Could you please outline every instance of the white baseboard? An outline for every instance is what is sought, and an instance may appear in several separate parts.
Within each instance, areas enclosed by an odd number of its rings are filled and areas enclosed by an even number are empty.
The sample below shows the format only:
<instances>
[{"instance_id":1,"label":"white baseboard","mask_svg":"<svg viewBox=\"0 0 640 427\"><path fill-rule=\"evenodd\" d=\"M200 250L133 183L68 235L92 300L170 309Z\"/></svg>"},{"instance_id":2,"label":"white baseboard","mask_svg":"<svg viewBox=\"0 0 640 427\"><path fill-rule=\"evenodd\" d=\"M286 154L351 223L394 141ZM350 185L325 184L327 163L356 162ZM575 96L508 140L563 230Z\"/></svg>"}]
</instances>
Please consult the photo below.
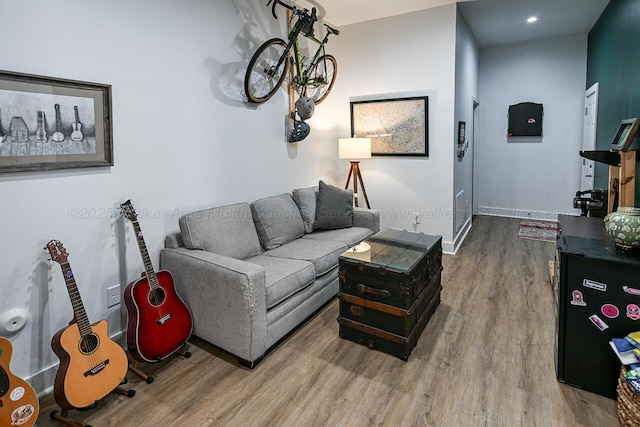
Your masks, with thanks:
<instances>
[{"instance_id":1,"label":"white baseboard","mask_svg":"<svg viewBox=\"0 0 640 427\"><path fill-rule=\"evenodd\" d=\"M49 393L53 392L53 386L58 369L59 363L57 363L49 367L41 370L33 375L27 380L34 389L38 397L40 398Z\"/></svg>"},{"instance_id":2,"label":"white baseboard","mask_svg":"<svg viewBox=\"0 0 640 427\"><path fill-rule=\"evenodd\" d=\"M557 221L559 213L555 212L533 211L513 209L486 207L478 207L478 214L480 215L495 216L528 219L542 220L553 221ZM567 213L572 215L575 213Z\"/></svg>"},{"instance_id":3,"label":"white baseboard","mask_svg":"<svg viewBox=\"0 0 640 427\"><path fill-rule=\"evenodd\" d=\"M452 242L442 241L442 245L443 253L450 255L455 255L455 244Z\"/></svg>"},{"instance_id":4,"label":"white baseboard","mask_svg":"<svg viewBox=\"0 0 640 427\"><path fill-rule=\"evenodd\" d=\"M472 217L469 217L466 221L457 235L454 242L453 255L455 255L466 238L468 234L472 227Z\"/></svg>"}]
</instances>

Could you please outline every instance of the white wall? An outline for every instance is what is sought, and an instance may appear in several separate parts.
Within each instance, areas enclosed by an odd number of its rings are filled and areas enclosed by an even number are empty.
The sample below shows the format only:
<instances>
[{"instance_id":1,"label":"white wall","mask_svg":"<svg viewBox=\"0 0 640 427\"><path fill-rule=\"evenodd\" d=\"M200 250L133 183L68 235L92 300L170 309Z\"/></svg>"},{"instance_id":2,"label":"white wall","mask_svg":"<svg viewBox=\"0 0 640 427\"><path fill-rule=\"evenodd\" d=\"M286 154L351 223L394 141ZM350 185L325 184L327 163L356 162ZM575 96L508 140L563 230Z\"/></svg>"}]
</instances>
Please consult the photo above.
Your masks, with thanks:
<instances>
[{"instance_id":1,"label":"white wall","mask_svg":"<svg viewBox=\"0 0 640 427\"><path fill-rule=\"evenodd\" d=\"M572 200L580 185L580 158L578 153L581 147L587 53L587 35L577 35L568 37L480 49L480 64L479 91L481 102L476 177L479 181L479 213L522 217L555 218L556 213L573 213ZM531 138L532 142L507 143L507 112L509 105L522 102L543 103L543 138ZM518 138L522 142L528 139Z\"/></svg>"},{"instance_id":2,"label":"white wall","mask_svg":"<svg viewBox=\"0 0 640 427\"><path fill-rule=\"evenodd\" d=\"M463 237L469 229L472 211L471 206L473 187L473 159L474 155L473 136L473 100L478 98L479 48L461 12L457 9L456 35L455 96L454 139L453 143L454 148L454 190L453 190L455 217L453 224L453 231L456 241L456 247L460 244ZM457 152L458 132L458 124L461 120L466 123L466 138L468 142L468 148L462 158L458 158ZM461 192L463 201L459 207L456 201L456 196Z\"/></svg>"},{"instance_id":3,"label":"white wall","mask_svg":"<svg viewBox=\"0 0 640 427\"><path fill-rule=\"evenodd\" d=\"M340 172L333 178L344 186L349 168L349 161L337 159L337 138L350 136L350 101L372 97L383 98L425 94L429 96L429 157L413 158L378 157L361 161L360 165L367 192L372 208L381 210L381 227L396 227L412 230L413 212L421 212L422 218L417 230L442 236L445 250L453 251L453 208L452 199L454 155L453 150L453 127L454 95L455 27L456 5L448 5L429 10L340 27L341 35L330 40L328 48L338 59L339 74L331 96L317 108L313 121L338 124L323 136L323 141L332 147L331 165Z\"/></svg>"},{"instance_id":4,"label":"white wall","mask_svg":"<svg viewBox=\"0 0 640 427\"><path fill-rule=\"evenodd\" d=\"M25 308L32 317L25 329L10 337L14 345L12 369L19 376L30 378L38 391L52 385L57 359L50 349L51 336L72 319L71 307L59 265L47 261L43 248L50 239L60 239L70 253L70 260L90 321L108 318L111 334L117 335L124 328L124 308L106 309L106 288L117 283L125 284L139 276L143 268L131 227L121 219L116 207L130 197L140 214L140 221L155 267L165 234L177 229L178 216L186 211L286 192L296 187L317 184L318 177L331 181L332 162L326 159L336 158L334 133L325 141L320 121L313 131L317 140L288 146L283 137L287 101L284 91L256 109L240 102L245 66L258 43L282 33L286 20L274 21L262 0L209 1L205 0L155 0L84 2L79 0L21 1L0 0L3 21L3 70L112 84L113 90L113 126L115 161L114 167L43 172L0 174L2 241L0 245L0 314L11 308Z\"/></svg>"},{"instance_id":5,"label":"white wall","mask_svg":"<svg viewBox=\"0 0 640 427\"><path fill-rule=\"evenodd\" d=\"M288 192L293 188L317 184L319 178L336 185L345 185L349 164L337 156L337 138L350 135L349 99L374 95L428 94L429 98L429 158L373 158L360 164L372 207L381 210L383 227L412 228L413 212L422 212L420 231L442 235L445 250L453 250L454 113L456 6L449 5L416 13L347 26L329 42L328 51L338 58L339 73L334 91L311 119L312 134L300 144L286 144L283 133L288 101L284 91L259 107L243 104L242 82L249 57L262 40L284 34L285 19L274 21L262 0L207 1L123 0L89 4L78 0L59 0L55 2L0 0L3 16L21 17L3 23L3 42L7 49L2 66L4 70L112 84L113 92L114 167L0 174L0 198L6 201L0 213L2 229L0 280L0 314L12 308L25 308L31 317L25 329L9 337L14 345L13 372L30 380L38 392L52 386L58 360L50 350L50 338L73 317L60 266L47 260L43 246L54 237L64 242L90 321L109 319L111 335L121 339L125 323L124 306L106 309L106 288L119 282L123 287L144 270L130 225L120 217L117 205L130 197L140 214L139 218L155 268L165 235L177 229L178 216L187 211ZM24 21L61 24L24 26Z\"/></svg>"}]
</instances>

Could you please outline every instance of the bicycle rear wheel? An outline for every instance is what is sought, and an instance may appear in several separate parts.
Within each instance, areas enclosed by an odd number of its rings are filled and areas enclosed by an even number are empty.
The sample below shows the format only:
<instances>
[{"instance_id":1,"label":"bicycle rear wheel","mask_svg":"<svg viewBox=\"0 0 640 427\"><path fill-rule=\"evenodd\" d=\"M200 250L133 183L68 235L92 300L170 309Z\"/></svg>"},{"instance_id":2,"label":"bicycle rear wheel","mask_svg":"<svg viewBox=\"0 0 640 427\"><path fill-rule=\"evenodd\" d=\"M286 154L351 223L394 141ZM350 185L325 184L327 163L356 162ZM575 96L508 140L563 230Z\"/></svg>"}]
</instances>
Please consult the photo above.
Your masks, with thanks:
<instances>
[{"instance_id":1,"label":"bicycle rear wheel","mask_svg":"<svg viewBox=\"0 0 640 427\"><path fill-rule=\"evenodd\" d=\"M279 67L277 67L278 62L288 46L283 39L275 38L264 42L257 50L250 61L245 75L244 86L245 93L250 102L261 103L266 101L272 97L277 91L285 77L288 69L289 62L287 58L283 60Z\"/></svg>"},{"instance_id":2,"label":"bicycle rear wheel","mask_svg":"<svg viewBox=\"0 0 640 427\"><path fill-rule=\"evenodd\" d=\"M327 96L331 90L335 82L335 78L337 74L337 60L331 55L325 55L320 57L314 67L310 70L308 80L309 84L306 89L306 95L313 100L316 105L322 102Z\"/></svg>"}]
</instances>

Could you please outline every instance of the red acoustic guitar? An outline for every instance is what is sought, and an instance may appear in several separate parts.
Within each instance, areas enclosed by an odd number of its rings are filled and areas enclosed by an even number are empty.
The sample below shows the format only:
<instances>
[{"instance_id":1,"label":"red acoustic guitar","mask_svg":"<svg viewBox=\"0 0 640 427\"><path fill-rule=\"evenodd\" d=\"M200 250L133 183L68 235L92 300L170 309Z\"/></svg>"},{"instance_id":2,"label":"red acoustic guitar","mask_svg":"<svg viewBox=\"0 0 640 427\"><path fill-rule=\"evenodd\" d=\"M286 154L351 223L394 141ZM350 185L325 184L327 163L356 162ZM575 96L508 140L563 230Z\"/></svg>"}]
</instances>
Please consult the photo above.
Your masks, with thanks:
<instances>
[{"instance_id":1,"label":"red acoustic guitar","mask_svg":"<svg viewBox=\"0 0 640 427\"><path fill-rule=\"evenodd\" d=\"M162 270L155 272L149 256L135 210L129 200L120 205L124 216L132 222L145 270L145 276L128 284L124 291L124 300L127 310L128 317L127 332L127 346L133 358L139 361L154 362L160 361L180 349L186 342L192 333L193 325L191 313L186 305L176 292L172 275L168 271Z\"/></svg>"},{"instance_id":2,"label":"red acoustic guitar","mask_svg":"<svg viewBox=\"0 0 640 427\"><path fill-rule=\"evenodd\" d=\"M52 260L60 264L73 308L74 318L71 324L57 332L52 339L51 344L53 350L60 360L60 365L54 382L54 397L59 406L64 410L89 407L118 387L127 374L128 362L125 352L108 334L108 325L106 319L90 325L68 259L68 254L60 241L52 240L47 245Z\"/></svg>"},{"instance_id":3,"label":"red acoustic guitar","mask_svg":"<svg viewBox=\"0 0 640 427\"><path fill-rule=\"evenodd\" d=\"M12 351L12 346L10 341L6 338L0 337L0 426L20 426L29 427L34 426L38 416L39 407L37 395L33 389L27 382L12 374L9 368Z\"/></svg>"}]
</instances>

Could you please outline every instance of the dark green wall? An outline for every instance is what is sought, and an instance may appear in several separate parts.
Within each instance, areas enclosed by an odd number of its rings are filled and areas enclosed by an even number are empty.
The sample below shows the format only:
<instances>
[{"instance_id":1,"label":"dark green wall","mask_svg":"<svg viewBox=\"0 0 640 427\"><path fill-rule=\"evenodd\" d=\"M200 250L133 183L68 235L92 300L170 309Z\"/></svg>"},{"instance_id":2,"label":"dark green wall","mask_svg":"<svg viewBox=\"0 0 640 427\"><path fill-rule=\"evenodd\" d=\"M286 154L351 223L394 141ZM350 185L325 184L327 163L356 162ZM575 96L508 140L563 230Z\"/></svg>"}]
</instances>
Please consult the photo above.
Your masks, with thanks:
<instances>
[{"instance_id":1,"label":"dark green wall","mask_svg":"<svg viewBox=\"0 0 640 427\"><path fill-rule=\"evenodd\" d=\"M588 35L587 88L599 81L599 91L596 144L597 149L608 149L622 119L640 117L640 0L611 0L606 8ZM608 166L596 163L595 180L596 188L608 188ZM637 178L635 205L640 206L640 184ZM640 173L640 163L636 166Z\"/></svg>"}]
</instances>

